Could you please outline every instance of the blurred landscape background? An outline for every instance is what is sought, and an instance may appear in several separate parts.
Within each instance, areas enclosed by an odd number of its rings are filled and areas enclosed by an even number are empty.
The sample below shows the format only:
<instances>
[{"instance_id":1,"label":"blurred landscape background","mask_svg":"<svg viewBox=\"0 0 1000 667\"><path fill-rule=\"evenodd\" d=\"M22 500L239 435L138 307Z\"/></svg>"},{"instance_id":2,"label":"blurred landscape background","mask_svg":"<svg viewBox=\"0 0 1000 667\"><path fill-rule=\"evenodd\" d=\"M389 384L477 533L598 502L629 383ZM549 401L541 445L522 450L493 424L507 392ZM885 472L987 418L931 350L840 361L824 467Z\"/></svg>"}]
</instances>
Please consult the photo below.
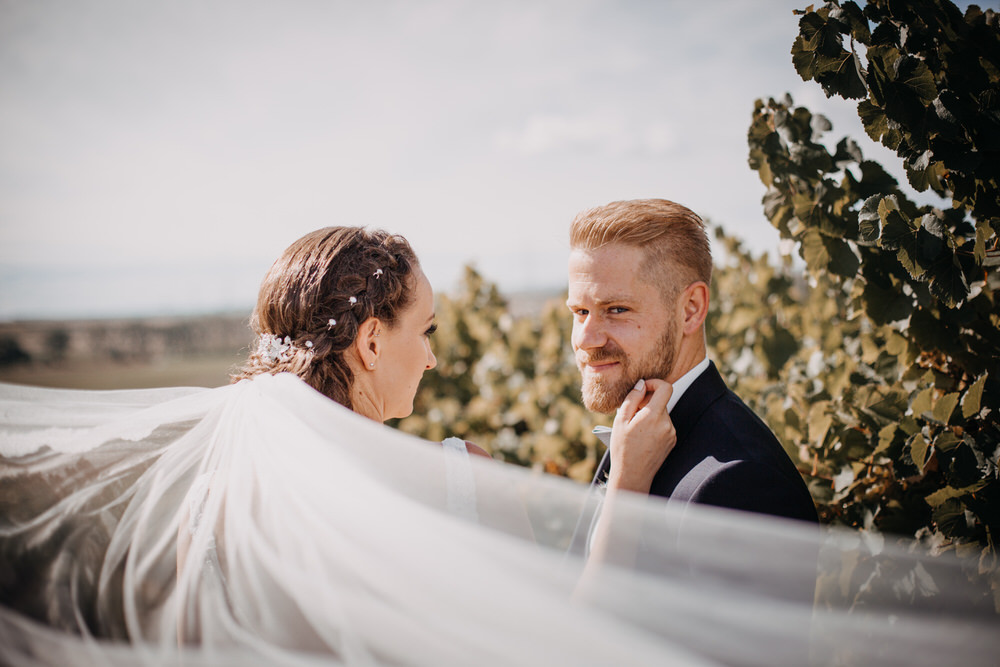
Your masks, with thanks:
<instances>
[{"instance_id":1,"label":"blurred landscape background","mask_svg":"<svg viewBox=\"0 0 1000 667\"><path fill-rule=\"evenodd\" d=\"M41 386L92 389L116 389L167 386L217 386L227 383L230 370L244 358L252 337L248 325L249 314L220 314L188 317L158 317L125 319L16 321L0 323L0 381Z\"/></svg>"},{"instance_id":2,"label":"blurred landscape background","mask_svg":"<svg viewBox=\"0 0 1000 667\"><path fill-rule=\"evenodd\" d=\"M0 322L0 381L38 386L86 389L121 389L169 386L195 386L214 387L229 383L230 374L246 357L249 346L254 343L248 311L200 315L56 320L20 320ZM526 317L538 312L547 301L558 298L557 291L515 293L508 297L509 313L516 317Z\"/></svg>"}]
</instances>

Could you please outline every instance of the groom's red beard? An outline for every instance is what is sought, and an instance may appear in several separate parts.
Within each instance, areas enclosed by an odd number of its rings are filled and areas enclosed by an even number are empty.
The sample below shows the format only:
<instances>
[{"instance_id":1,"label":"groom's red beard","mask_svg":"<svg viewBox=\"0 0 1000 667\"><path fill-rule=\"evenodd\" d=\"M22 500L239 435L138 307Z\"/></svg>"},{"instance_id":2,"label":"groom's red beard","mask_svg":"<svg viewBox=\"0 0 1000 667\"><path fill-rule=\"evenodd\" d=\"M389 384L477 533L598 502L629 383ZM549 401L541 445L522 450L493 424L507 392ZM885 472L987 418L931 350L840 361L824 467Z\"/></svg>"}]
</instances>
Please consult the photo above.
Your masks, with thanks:
<instances>
[{"instance_id":1,"label":"groom's red beard","mask_svg":"<svg viewBox=\"0 0 1000 667\"><path fill-rule=\"evenodd\" d=\"M582 396L585 407L590 411L610 414L616 411L630 391L640 379L665 379L669 374L675 362L675 337L673 327L668 327L657 345L640 360L627 357L618 345L610 341L604 346L586 353L577 352L577 363L583 376ZM593 374L584 373L584 365L598 362L618 362L620 366L616 377L611 378Z\"/></svg>"}]
</instances>

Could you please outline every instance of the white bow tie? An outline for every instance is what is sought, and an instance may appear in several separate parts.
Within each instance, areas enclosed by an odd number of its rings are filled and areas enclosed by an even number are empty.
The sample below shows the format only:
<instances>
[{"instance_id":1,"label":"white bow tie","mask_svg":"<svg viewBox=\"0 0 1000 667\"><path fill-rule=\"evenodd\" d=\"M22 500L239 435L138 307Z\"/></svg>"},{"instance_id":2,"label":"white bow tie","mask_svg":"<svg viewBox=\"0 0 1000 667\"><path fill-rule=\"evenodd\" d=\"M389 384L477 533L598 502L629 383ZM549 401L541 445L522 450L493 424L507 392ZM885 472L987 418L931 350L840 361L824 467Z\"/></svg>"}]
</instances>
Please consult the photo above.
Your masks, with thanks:
<instances>
[{"instance_id":1,"label":"white bow tie","mask_svg":"<svg viewBox=\"0 0 1000 667\"><path fill-rule=\"evenodd\" d=\"M604 426L596 426L592 431L605 446L610 446L610 441L612 430L610 427Z\"/></svg>"}]
</instances>

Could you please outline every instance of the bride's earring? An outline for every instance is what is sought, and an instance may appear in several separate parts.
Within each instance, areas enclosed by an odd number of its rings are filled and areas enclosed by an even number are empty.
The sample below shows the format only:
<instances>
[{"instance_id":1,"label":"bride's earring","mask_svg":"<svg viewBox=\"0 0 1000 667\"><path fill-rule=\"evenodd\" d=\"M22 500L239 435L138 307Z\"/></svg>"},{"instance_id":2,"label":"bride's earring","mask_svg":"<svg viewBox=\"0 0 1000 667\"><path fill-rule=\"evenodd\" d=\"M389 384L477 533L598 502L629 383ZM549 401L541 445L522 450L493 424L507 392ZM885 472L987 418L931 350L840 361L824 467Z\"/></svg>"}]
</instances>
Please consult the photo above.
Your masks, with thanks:
<instances>
[{"instance_id":1,"label":"bride's earring","mask_svg":"<svg viewBox=\"0 0 1000 667\"><path fill-rule=\"evenodd\" d=\"M375 365L375 363L374 362L370 362L369 367L373 369L374 369Z\"/></svg>"}]
</instances>

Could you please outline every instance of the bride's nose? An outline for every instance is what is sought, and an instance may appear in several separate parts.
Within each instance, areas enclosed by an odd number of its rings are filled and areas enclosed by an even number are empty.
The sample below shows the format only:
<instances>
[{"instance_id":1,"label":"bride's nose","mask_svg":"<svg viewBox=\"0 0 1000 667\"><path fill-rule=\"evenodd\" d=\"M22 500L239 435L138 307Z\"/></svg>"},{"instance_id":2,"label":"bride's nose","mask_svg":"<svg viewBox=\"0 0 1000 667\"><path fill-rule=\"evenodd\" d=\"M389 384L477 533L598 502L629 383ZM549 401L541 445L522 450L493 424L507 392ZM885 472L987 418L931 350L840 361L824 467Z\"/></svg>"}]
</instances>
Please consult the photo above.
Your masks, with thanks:
<instances>
[{"instance_id":1,"label":"bride's nose","mask_svg":"<svg viewBox=\"0 0 1000 667\"><path fill-rule=\"evenodd\" d=\"M435 368L437 364L437 360L432 350L430 345L428 343L427 349L428 357L428 361L426 366L426 370L429 370Z\"/></svg>"}]
</instances>

